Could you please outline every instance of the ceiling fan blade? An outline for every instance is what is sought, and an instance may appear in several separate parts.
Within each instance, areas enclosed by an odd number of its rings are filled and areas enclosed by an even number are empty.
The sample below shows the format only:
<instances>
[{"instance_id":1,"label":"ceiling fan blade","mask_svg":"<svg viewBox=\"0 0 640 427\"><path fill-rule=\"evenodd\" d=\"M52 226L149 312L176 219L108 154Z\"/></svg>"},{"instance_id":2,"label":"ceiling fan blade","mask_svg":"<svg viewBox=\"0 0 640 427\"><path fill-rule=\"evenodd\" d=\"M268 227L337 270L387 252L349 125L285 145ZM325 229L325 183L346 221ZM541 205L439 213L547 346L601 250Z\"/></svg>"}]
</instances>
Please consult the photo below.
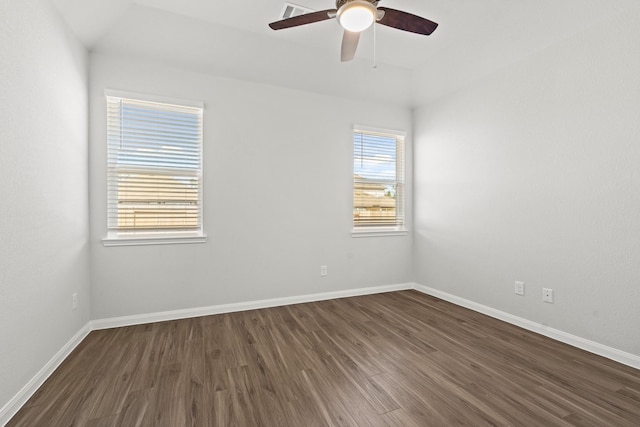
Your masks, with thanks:
<instances>
[{"instance_id":1,"label":"ceiling fan blade","mask_svg":"<svg viewBox=\"0 0 640 427\"><path fill-rule=\"evenodd\" d=\"M345 62L350 61L354 58L357 48L359 40L360 34L359 32L352 32L345 30L343 34L342 44L341 51L341 62Z\"/></svg>"},{"instance_id":2,"label":"ceiling fan blade","mask_svg":"<svg viewBox=\"0 0 640 427\"><path fill-rule=\"evenodd\" d=\"M405 12L384 7L379 7L376 9L384 11L384 16L377 22L383 25L414 33L425 35L430 35L437 28L438 24L422 17Z\"/></svg>"},{"instance_id":3,"label":"ceiling fan blade","mask_svg":"<svg viewBox=\"0 0 640 427\"><path fill-rule=\"evenodd\" d=\"M310 13L296 16L278 21L273 22L268 25L274 30L277 30L299 26L321 21L330 19L335 17L336 9L329 9Z\"/></svg>"}]
</instances>

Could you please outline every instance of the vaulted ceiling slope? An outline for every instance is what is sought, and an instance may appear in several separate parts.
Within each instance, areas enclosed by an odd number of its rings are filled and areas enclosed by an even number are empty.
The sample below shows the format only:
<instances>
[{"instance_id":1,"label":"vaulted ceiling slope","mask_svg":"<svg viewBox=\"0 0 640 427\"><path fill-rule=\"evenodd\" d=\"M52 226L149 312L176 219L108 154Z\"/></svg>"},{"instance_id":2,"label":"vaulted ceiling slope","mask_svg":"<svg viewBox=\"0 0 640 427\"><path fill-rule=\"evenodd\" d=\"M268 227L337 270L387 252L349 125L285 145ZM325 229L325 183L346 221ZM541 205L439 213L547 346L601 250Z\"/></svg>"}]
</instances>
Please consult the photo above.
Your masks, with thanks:
<instances>
[{"instance_id":1,"label":"vaulted ceiling slope","mask_svg":"<svg viewBox=\"0 0 640 427\"><path fill-rule=\"evenodd\" d=\"M409 107L418 106L450 90L527 56L566 37L589 28L601 31L597 24L638 4L637 0L488 0L425 1L381 0L385 6L410 12L440 23L439 27L429 38L377 25L375 55L377 67L373 69L374 37L371 29L363 34L355 62L339 63L341 30L333 20L280 31L272 31L266 24L278 19L284 4L283 0L240 1L196 0L52 0L77 37L93 52L131 56L214 74L315 92L393 103ZM296 4L315 10L332 8L333 0L292 0Z\"/></svg>"}]
</instances>

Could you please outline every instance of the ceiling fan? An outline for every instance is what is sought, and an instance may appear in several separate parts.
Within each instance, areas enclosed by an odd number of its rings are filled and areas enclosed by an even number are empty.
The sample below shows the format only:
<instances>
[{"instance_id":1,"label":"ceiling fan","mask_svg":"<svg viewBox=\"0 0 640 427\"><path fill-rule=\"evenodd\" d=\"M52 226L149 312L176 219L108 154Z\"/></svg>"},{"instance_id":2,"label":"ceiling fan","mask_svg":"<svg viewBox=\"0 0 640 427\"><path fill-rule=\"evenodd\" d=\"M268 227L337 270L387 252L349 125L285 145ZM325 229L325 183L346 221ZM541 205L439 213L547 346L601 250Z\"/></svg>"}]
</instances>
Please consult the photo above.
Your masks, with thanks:
<instances>
[{"instance_id":1,"label":"ceiling fan","mask_svg":"<svg viewBox=\"0 0 640 427\"><path fill-rule=\"evenodd\" d=\"M429 36L437 28L438 24L429 20L413 14L389 8L377 6L380 0L336 0L336 9L330 9L294 16L268 24L273 30L277 30L299 26L335 18L344 30L341 49L341 62L352 60L357 49L360 33L370 27L374 22L401 30Z\"/></svg>"}]
</instances>

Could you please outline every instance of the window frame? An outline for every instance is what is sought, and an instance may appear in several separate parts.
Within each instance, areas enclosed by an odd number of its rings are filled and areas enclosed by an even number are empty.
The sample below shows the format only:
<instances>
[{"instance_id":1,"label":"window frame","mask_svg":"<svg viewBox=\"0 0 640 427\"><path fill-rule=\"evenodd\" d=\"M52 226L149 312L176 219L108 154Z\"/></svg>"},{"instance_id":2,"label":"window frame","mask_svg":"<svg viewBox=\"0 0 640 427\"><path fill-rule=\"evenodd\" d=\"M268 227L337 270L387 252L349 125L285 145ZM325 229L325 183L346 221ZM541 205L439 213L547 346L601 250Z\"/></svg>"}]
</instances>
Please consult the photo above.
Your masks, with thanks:
<instances>
[{"instance_id":1,"label":"window frame","mask_svg":"<svg viewBox=\"0 0 640 427\"><path fill-rule=\"evenodd\" d=\"M102 240L103 246L125 246L206 243L206 236L204 231L203 188L203 152L204 130L204 111L205 107L204 102L137 93L112 90L105 90L105 122L107 126L106 134L107 138L105 146L107 153L106 165L107 169L105 177L109 178L109 152L108 127L109 123L108 112L109 98L121 98L135 102L163 104L171 106L199 109L201 121L198 148L198 160L199 164L197 169L198 185L198 204L199 226L197 230L135 230L130 231L124 230L108 230L109 216L108 210L111 196L108 181L106 190L107 214L107 234ZM153 172L153 166L146 166L139 169ZM161 166L155 165L156 170L162 171Z\"/></svg>"},{"instance_id":2,"label":"window frame","mask_svg":"<svg viewBox=\"0 0 640 427\"><path fill-rule=\"evenodd\" d=\"M351 194L352 206L351 218L352 228L351 233L353 238L368 237L399 236L405 236L408 234L406 213L407 200L406 183L406 142L407 132L399 130L387 129L355 124L352 129L351 136L352 150L351 155L352 163L352 172L351 176L352 182ZM392 137L396 138L396 185L400 184L402 190L397 193L396 212L399 210L402 217L402 223L395 225L382 225L356 226L353 219L353 213L355 210L355 202L354 198L355 188L355 182L354 178L355 172L354 164L355 160L355 153L353 145L356 133L374 134Z\"/></svg>"}]
</instances>

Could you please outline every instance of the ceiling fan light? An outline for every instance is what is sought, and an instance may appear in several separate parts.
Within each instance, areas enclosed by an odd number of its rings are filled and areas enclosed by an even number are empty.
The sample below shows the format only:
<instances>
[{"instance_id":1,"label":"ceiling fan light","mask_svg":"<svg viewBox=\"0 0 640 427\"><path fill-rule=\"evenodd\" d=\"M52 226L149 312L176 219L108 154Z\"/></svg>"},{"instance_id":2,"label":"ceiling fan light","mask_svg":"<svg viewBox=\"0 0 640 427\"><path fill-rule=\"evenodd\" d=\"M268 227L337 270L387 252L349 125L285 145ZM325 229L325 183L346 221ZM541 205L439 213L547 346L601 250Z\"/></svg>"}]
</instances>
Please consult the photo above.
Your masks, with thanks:
<instances>
[{"instance_id":1,"label":"ceiling fan light","mask_svg":"<svg viewBox=\"0 0 640 427\"><path fill-rule=\"evenodd\" d=\"M366 1L356 0L345 4L337 11L337 19L340 24L345 30L353 32L360 32L365 30L371 26L375 20L376 8L372 3Z\"/></svg>"}]
</instances>

